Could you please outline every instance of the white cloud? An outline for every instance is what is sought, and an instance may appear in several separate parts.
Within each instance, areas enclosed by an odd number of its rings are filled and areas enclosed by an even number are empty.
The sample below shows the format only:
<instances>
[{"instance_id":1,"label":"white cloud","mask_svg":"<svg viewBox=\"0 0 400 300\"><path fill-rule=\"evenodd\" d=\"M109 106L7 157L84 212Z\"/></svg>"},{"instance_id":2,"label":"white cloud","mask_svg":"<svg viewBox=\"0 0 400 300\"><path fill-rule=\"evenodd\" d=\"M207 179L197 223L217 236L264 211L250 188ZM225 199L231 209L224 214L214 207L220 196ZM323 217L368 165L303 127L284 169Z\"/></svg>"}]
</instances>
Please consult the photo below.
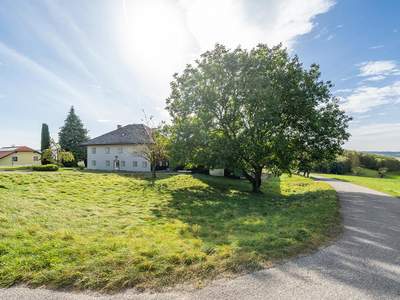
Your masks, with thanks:
<instances>
[{"instance_id":1,"label":"white cloud","mask_svg":"<svg viewBox=\"0 0 400 300\"><path fill-rule=\"evenodd\" d=\"M0 53L5 55L19 64L25 68L26 70L46 79L47 81L63 90L66 93L70 94L71 96L75 96L80 97L79 93L71 86L55 73L36 62L30 58L20 53L4 44L0 41Z\"/></svg>"},{"instance_id":2,"label":"white cloud","mask_svg":"<svg viewBox=\"0 0 400 300\"><path fill-rule=\"evenodd\" d=\"M377 124L371 124L365 125L350 129L350 132L352 135L349 141L345 146L346 148L359 150L370 151L398 151L400 148L400 123L381 123Z\"/></svg>"},{"instance_id":3,"label":"white cloud","mask_svg":"<svg viewBox=\"0 0 400 300\"><path fill-rule=\"evenodd\" d=\"M352 89L346 88L342 89L338 89L333 92L335 93L348 93L352 91Z\"/></svg>"},{"instance_id":4,"label":"white cloud","mask_svg":"<svg viewBox=\"0 0 400 300\"><path fill-rule=\"evenodd\" d=\"M333 39L335 37L333 36L335 35L331 34L326 38L326 41L329 41Z\"/></svg>"},{"instance_id":5,"label":"white cloud","mask_svg":"<svg viewBox=\"0 0 400 300\"><path fill-rule=\"evenodd\" d=\"M327 34L328 34L328 29L325 27L323 27L314 37L314 39L318 39L323 36Z\"/></svg>"},{"instance_id":6,"label":"white cloud","mask_svg":"<svg viewBox=\"0 0 400 300\"><path fill-rule=\"evenodd\" d=\"M369 47L369 49L373 50L382 48L385 46L383 45L377 45Z\"/></svg>"},{"instance_id":7,"label":"white cloud","mask_svg":"<svg viewBox=\"0 0 400 300\"><path fill-rule=\"evenodd\" d=\"M359 67L359 76L364 77L370 77L366 80L378 81L376 80L381 80L391 75L400 75L400 69L396 62L391 60L382 60L380 61L372 61L364 62L358 65Z\"/></svg>"},{"instance_id":8,"label":"white cloud","mask_svg":"<svg viewBox=\"0 0 400 300\"><path fill-rule=\"evenodd\" d=\"M386 78L384 75L375 75L377 76L366 77L368 78L364 79L364 81L378 81L382 80Z\"/></svg>"},{"instance_id":9,"label":"white cloud","mask_svg":"<svg viewBox=\"0 0 400 300\"><path fill-rule=\"evenodd\" d=\"M291 49L299 36L310 32L315 26L315 17L328 11L334 4L334 0L286 0L255 1L239 0L193 0L103 1L94 6L86 2L78 4L67 1L44 0L39 3L24 2L16 4L12 1L6 4L4 9L10 12L5 24L14 30L12 38L0 44L0 60L15 71L14 77L5 76L0 83L10 88L2 92L7 93L7 98L0 101L13 99L13 107L25 105L32 96L42 104L36 108L49 118L45 120L56 130L62 123L67 106L75 105L93 137L114 127L114 120L123 120L121 124L139 122L142 109L160 119L169 119L163 107L170 90L169 83L174 72L179 72L203 52L213 47L218 42L232 48L241 45L246 48L253 47L259 43L276 44L280 42ZM19 122L21 129L37 121L30 115L22 118L26 123ZM20 39L26 36L30 37L29 47L21 46ZM11 142L13 134L6 137ZM20 82L25 82L22 90ZM0 135L4 143L4 136Z\"/></svg>"},{"instance_id":10,"label":"white cloud","mask_svg":"<svg viewBox=\"0 0 400 300\"><path fill-rule=\"evenodd\" d=\"M330 0L316 0L306 1L290 0L286 1L274 0L268 1L222 0L218 1L208 0L190 0L168 1L164 0L142 1L129 1L123 0L121 10L122 17L118 16L116 29L122 55L137 75L145 94L152 98L161 98L159 103L163 102L169 91L169 84L173 73L181 71L186 64L191 62L203 52L214 47L215 43L221 43L231 48L235 48L240 45L246 48L254 47L259 43L266 43L270 45L275 45L281 42L286 46L291 47L298 36L308 33L312 30L314 17L327 11L333 6L334 2Z\"/></svg>"},{"instance_id":11,"label":"white cloud","mask_svg":"<svg viewBox=\"0 0 400 300\"><path fill-rule=\"evenodd\" d=\"M362 86L354 90L346 99L342 106L347 112L354 113L363 113L368 111L376 107L387 104L392 103L397 103L400 99L400 81L396 81L396 82L382 87L378 87Z\"/></svg>"}]
</instances>

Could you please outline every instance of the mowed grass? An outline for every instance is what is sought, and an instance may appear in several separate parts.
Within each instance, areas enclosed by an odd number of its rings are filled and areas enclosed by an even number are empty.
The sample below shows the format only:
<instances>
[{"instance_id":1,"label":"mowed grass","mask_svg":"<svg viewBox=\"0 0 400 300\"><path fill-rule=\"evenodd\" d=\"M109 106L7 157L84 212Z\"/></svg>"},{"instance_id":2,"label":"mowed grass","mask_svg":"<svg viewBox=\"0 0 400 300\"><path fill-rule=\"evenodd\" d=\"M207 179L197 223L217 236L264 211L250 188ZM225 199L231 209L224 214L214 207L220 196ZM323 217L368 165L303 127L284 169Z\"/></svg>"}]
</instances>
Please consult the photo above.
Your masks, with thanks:
<instances>
[{"instance_id":1,"label":"mowed grass","mask_svg":"<svg viewBox=\"0 0 400 300\"><path fill-rule=\"evenodd\" d=\"M373 169L372 171L366 174L370 176L341 175L331 174L320 174L325 177L332 178L344 181L349 182L363 186L372 189L383 192L396 197L400 197L400 172L390 172L386 174L384 178L380 178L374 175Z\"/></svg>"},{"instance_id":2,"label":"mowed grass","mask_svg":"<svg viewBox=\"0 0 400 300\"><path fill-rule=\"evenodd\" d=\"M256 195L249 193L250 187L246 181L206 176L178 175L162 175L155 181L145 178L130 175L72 172L54 173L0 174L0 286L5 287L23 283L35 287L86 289L111 292L131 287L139 289L155 289L180 283L193 283L199 286L206 280L222 274L226 275L251 271L267 266L272 262L314 249L333 237L340 230L338 204L335 192L326 184L295 176L269 179L263 186L264 194Z\"/></svg>"}]
</instances>

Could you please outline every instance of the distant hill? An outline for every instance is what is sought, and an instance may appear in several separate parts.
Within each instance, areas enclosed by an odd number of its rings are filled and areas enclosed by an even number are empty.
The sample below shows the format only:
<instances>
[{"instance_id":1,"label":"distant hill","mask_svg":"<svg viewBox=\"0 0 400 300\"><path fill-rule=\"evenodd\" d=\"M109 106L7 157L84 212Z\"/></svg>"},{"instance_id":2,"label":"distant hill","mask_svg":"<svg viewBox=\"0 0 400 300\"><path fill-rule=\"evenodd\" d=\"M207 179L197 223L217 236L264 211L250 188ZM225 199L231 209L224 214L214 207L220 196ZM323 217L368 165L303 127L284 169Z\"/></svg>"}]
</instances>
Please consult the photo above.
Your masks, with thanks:
<instances>
[{"instance_id":1,"label":"distant hill","mask_svg":"<svg viewBox=\"0 0 400 300\"><path fill-rule=\"evenodd\" d=\"M400 152L388 151L366 151L364 152L371 153L381 155L393 157L400 158Z\"/></svg>"}]
</instances>

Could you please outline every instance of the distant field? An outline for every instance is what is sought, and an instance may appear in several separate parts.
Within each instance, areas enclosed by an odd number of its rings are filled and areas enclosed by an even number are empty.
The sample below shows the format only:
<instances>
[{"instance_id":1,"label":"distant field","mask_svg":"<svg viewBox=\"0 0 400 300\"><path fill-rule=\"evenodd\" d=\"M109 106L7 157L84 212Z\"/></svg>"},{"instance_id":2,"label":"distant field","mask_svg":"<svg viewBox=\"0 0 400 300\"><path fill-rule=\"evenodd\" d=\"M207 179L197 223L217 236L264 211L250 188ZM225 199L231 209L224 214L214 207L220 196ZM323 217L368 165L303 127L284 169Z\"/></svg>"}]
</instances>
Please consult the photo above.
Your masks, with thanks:
<instances>
[{"instance_id":1,"label":"distant field","mask_svg":"<svg viewBox=\"0 0 400 300\"><path fill-rule=\"evenodd\" d=\"M141 289L168 286L183 282L192 282L198 284L217 275L250 271L269 265L273 262L316 248L337 234L339 226L339 215L336 194L327 184L295 176L291 177L272 178L261 187L265 194L257 195L249 193L250 187L247 181L203 176L181 175L164 175L155 181L132 175L71 172L51 173L0 173L0 286L5 287L20 284L53 288L66 288L111 291L132 287Z\"/></svg>"},{"instance_id":2,"label":"distant field","mask_svg":"<svg viewBox=\"0 0 400 300\"><path fill-rule=\"evenodd\" d=\"M400 158L400 152L384 151L367 151L367 153L369 153L381 155L393 157Z\"/></svg>"},{"instance_id":3,"label":"distant field","mask_svg":"<svg viewBox=\"0 0 400 300\"><path fill-rule=\"evenodd\" d=\"M362 169L361 176L349 175L323 174L320 175L330 178L334 178L345 181L350 182L373 189L379 191L386 193L393 196L400 197L400 172L390 172L385 175L385 178L378 178L377 171L365 169Z\"/></svg>"}]
</instances>

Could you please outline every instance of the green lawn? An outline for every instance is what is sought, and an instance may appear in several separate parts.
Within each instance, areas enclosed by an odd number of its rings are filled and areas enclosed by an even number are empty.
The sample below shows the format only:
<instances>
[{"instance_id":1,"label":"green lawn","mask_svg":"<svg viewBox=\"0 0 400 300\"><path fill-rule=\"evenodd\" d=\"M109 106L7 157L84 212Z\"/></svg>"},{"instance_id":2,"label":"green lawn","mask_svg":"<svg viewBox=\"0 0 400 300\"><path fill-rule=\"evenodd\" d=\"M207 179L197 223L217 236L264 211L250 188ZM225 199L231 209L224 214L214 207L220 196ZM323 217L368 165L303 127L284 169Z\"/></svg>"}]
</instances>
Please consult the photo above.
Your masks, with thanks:
<instances>
[{"instance_id":1,"label":"green lawn","mask_svg":"<svg viewBox=\"0 0 400 300\"><path fill-rule=\"evenodd\" d=\"M379 178L376 171L370 170L370 172L363 172L364 176L347 175L325 174L320 174L325 177L338 179L340 180L349 182L363 186L379 191L383 192L396 197L400 197L400 172L390 172L386 174L384 178Z\"/></svg>"},{"instance_id":2,"label":"green lawn","mask_svg":"<svg viewBox=\"0 0 400 300\"><path fill-rule=\"evenodd\" d=\"M281 259L314 249L335 236L340 228L338 206L335 192L326 184L295 176L271 179L263 185L264 194L256 195L247 192L251 188L246 181L205 176L179 175L164 175L154 182L149 179L131 175L72 172L52 173L0 173L0 286L6 287L21 283L33 286L114 291L130 287L155 289L184 282L199 284L220 274L232 274L255 270Z\"/></svg>"}]
</instances>

